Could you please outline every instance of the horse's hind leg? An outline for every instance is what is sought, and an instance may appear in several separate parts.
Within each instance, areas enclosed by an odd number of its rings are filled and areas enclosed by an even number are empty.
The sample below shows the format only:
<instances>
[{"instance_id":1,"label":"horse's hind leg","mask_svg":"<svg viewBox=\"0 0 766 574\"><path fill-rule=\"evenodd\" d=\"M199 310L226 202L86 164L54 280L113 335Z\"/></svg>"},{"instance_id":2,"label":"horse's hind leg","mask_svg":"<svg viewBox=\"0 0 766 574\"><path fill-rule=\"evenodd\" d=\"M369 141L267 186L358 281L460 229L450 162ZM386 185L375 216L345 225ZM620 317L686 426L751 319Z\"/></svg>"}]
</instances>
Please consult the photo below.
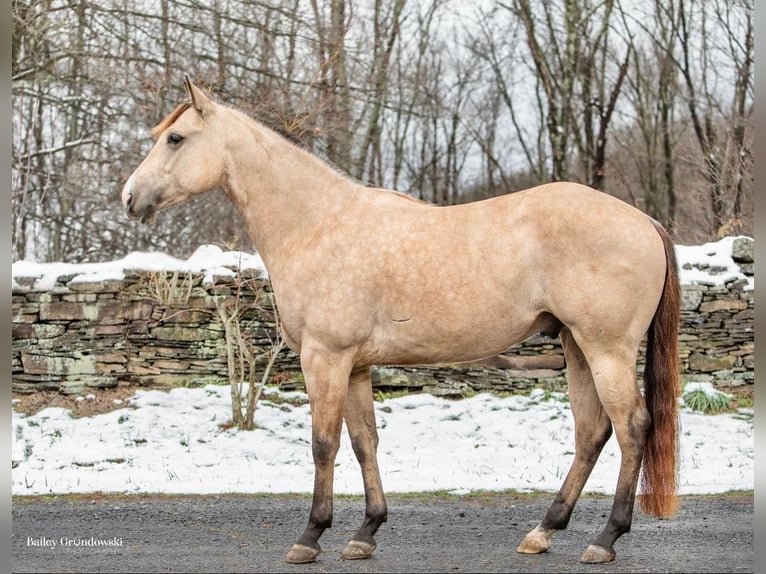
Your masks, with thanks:
<instances>
[{"instance_id":1,"label":"horse's hind leg","mask_svg":"<svg viewBox=\"0 0 766 574\"><path fill-rule=\"evenodd\" d=\"M364 521L342 553L343 559L356 559L369 558L377 546L373 536L379 527L387 519L387 509L378 467L377 458L378 435L376 426L372 388L369 368L364 371L352 374L349 384L345 410L345 420L354 451L362 470L366 503L366 507Z\"/></svg>"},{"instance_id":2,"label":"horse's hind leg","mask_svg":"<svg viewBox=\"0 0 766 574\"><path fill-rule=\"evenodd\" d=\"M534 554L544 552L551 547L550 538L555 532L566 528L575 505L604 445L611 435L611 423L603 409L593 381L591 370L582 352L568 329L564 328L560 333L567 364L567 376L570 404L575 424L575 456L566 478L553 502L547 511L541 523L526 536L517 549L518 552Z\"/></svg>"},{"instance_id":3,"label":"horse's hind leg","mask_svg":"<svg viewBox=\"0 0 766 574\"><path fill-rule=\"evenodd\" d=\"M635 368L636 350L631 348L619 353L613 352L590 358L595 384L604 409L612 422L621 453L621 463L612 510L604 530L600 533L582 555L581 562L588 563L601 563L613 561L615 557L613 544L621 535L629 531L631 526L636 489L645 445L649 428L651 424L651 418L637 384Z\"/></svg>"}]
</instances>

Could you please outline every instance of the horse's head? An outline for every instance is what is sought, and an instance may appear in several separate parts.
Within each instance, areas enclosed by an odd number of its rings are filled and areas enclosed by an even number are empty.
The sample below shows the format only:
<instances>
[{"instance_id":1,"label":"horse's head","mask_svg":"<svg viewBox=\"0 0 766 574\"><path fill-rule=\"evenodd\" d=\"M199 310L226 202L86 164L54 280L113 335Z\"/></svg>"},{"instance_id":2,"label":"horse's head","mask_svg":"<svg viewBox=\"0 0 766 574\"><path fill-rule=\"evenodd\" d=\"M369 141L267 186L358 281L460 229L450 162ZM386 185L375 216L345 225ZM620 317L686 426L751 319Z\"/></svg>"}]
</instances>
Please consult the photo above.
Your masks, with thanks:
<instances>
[{"instance_id":1,"label":"horse's head","mask_svg":"<svg viewBox=\"0 0 766 574\"><path fill-rule=\"evenodd\" d=\"M138 218L144 223L152 222L158 210L184 201L196 195L213 189L220 185L225 172L222 151L224 144L220 139L220 131L210 128L215 125L216 115L224 111L185 77L185 85L188 101L180 105L151 131L156 143L147 156L127 181L122 192L122 202L130 218Z\"/></svg>"}]
</instances>

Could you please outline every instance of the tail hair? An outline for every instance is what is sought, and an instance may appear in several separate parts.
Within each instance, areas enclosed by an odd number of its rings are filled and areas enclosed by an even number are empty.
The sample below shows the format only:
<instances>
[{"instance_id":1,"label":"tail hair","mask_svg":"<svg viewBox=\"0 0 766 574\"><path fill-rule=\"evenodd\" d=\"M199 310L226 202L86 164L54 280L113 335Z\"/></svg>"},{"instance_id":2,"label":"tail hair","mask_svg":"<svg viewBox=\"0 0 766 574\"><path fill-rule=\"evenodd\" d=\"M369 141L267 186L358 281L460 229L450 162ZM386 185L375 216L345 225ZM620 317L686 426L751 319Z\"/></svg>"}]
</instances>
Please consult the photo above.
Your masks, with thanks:
<instances>
[{"instance_id":1,"label":"tail hair","mask_svg":"<svg viewBox=\"0 0 766 574\"><path fill-rule=\"evenodd\" d=\"M681 373L678 349L681 293L674 247L671 238L662 226L655 222L655 226L664 244L666 263L666 271L664 287L658 306L647 333L645 369L643 379L646 405L652 418L643 457L639 506L643 513L662 518L673 517L678 509L677 484L679 422L678 399L681 389Z\"/></svg>"}]
</instances>

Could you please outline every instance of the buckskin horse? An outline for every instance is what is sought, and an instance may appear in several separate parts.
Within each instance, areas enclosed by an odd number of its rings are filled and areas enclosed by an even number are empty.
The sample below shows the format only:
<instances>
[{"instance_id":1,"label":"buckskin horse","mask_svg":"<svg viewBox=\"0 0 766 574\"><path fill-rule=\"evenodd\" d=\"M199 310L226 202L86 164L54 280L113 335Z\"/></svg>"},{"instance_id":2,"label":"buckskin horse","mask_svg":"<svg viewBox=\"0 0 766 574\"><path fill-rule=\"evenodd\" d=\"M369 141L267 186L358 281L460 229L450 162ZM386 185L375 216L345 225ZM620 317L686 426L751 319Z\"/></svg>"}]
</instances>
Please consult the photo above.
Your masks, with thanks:
<instances>
[{"instance_id":1,"label":"buckskin horse","mask_svg":"<svg viewBox=\"0 0 766 574\"><path fill-rule=\"evenodd\" d=\"M290 563L314 562L320 552L319 538L333 519L333 471L344 419L363 477L366 505L363 522L340 555L345 559L369 558L377 546L373 535L388 516L376 454L378 443L370 371L371 366L469 362L492 356L537 333L561 337L567 368L568 392L575 424L575 456L565 480L539 525L527 534L516 551L541 554L550 548L552 534L567 527L573 509L606 441L614 431L622 455L612 509L604 529L585 549L581 562L604 563L615 559L614 541L630 529L638 483L641 476L640 509L656 517L671 517L677 510L676 469L680 378L677 348L680 291L672 241L664 229L644 213L614 197L579 184L558 182L463 205L435 206L394 191L365 186L241 111L218 103L184 77L187 98L151 131L156 144L123 186L122 201L129 217L152 223L158 211L215 188L222 189L237 209L268 270L286 342L299 355L311 411L315 480L308 524L286 555ZM646 336L646 356L642 393L636 374L638 349Z\"/></svg>"}]
</instances>

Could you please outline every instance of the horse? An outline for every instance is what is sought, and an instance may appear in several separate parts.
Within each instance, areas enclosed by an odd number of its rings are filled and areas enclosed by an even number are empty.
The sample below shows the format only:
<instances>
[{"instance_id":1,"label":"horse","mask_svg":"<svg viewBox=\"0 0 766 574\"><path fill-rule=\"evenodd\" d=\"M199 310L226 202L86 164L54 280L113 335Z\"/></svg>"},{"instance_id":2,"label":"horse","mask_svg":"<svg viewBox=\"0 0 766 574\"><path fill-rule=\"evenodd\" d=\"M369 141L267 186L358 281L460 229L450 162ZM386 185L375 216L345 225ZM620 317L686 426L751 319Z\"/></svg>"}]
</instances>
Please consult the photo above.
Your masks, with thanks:
<instances>
[{"instance_id":1,"label":"horse","mask_svg":"<svg viewBox=\"0 0 766 574\"><path fill-rule=\"evenodd\" d=\"M608 563L615 559L614 541L630 530L639 479L641 484L640 510L661 519L677 512L678 397L680 393L680 367L677 348L680 308L678 271L670 235L660 224L636 208L612 196L575 182L555 182L466 204L438 207L402 193L365 185L241 111L215 100L184 76L186 98L153 129L154 146L125 183L120 196L128 217L151 224L159 211L213 189L221 189L237 209L268 271L285 341L299 357L310 405L314 482L308 524L286 554L287 563L313 563L321 552L319 538L333 521L333 471L344 420L363 478L365 505L364 520L340 554L343 559L370 559L377 545L374 536L388 514L377 458L378 443L370 369L374 366L472 362L499 354L536 333L560 338L565 356L568 393L575 426L575 455L567 475L540 523L521 540L516 551L533 555L549 550L553 534L566 528L575 505L605 443L615 432L621 459L611 512L604 528L584 549L581 563ZM637 378L637 351L646 340L643 394Z\"/></svg>"}]
</instances>

